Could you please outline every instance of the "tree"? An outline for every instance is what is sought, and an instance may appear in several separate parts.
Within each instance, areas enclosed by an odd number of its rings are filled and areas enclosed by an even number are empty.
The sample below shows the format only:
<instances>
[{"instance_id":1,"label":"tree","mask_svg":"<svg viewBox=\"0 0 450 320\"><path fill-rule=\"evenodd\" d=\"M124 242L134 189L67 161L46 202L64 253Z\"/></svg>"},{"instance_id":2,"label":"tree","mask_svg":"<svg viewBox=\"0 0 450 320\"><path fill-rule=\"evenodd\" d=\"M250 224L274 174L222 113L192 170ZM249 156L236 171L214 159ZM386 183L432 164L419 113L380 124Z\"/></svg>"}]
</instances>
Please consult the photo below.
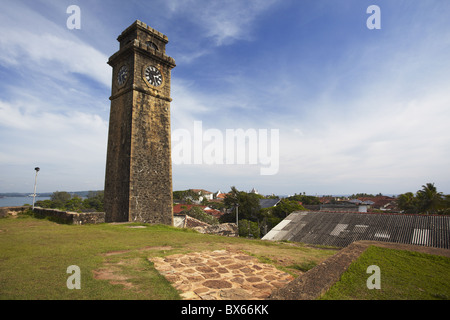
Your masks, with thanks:
<instances>
[{"instance_id":1,"label":"tree","mask_svg":"<svg viewBox=\"0 0 450 320\"><path fill-rule=\"evenodd\" d=\"M62 209L69 211L78 212L82 211L83 207L83 201L80 197L76 196L72 197L72 198L65 202Z\"/></svg>"},{"instance_id":2,"label":"tree","mask_svg":"<svg viewBox=\"0 0 450 320\"><path fill-rule=\"evenodd\" d=\"M53 208L58 208L63 209L65 206L66 202L70 200L71 199L71 195L67 192L63 191L55 191L50 197L50 199L53 203Z\"/></svg>"},{"instance_id":3,"label":"tree","mask_svg":"<svg viewBox=\"0 0 450 320\"><path fill-rule=\"evenodd\" d=\"M405 212L406 213L417 213L418 210L417 205L417 201L413 193L411 192L406 192L408 193L400 194L398 197L397 201L399 209Z\"/></svg>"},{"instance_id":4,"label":"tree","mask_svg":"<svg viewBox=\"0 0 450 320\"><path fill-rule=\"evenodd\" d=\"M195 201L199 200L200 195L196 192L191 189L187 189L189 190L178 191L174 191L173 194L173 200L176 201L183 203L191 204L194 200Z\"/></svg>"},{"instance_id":5,"label":"tree","mask_svg":"<svg viewBox=\"0 0 450 320\"><path fill-rule=\"evenodd\" d=\"M433 183L428 183L422 186L422 190L417 191L417 196L416 196L418 204L419 212L428 214L432 213L436 213L440 209L442 209L443 205L443 196L442 192L437 192L437 190Z\"/></svg>"},{"instance_id":6,"label":"tree","mask_svg":"<svg viewBox=\"0 0 450 320\"><path fill-rule=\"evenodd\" d=\"M446 215L450 215L450 195L445 195L443 199L443 201L442 210L441 208L438 212L438 214Z\"/></svg>"},{"instance_id":7,"label":"tree","mask_svg":"<svg viewBox=\"0 0 450 320\"><path fill-rule=\"evenodd\" d=\"M196 219L212 225L214 225L219 224L219 220L211 215L205 212L202 208L195 206L194 205L191 209L186 211L182 211L182 213L186 214Z\"/></svg>"},{"instance_id":8,"label":"tree","mask_svg":"<svg viewBox=\"0 0 450 320\"><path fill-rule=\"evenodd\" d=\"M239 236L242 237L247 237L260 238L260 230L257 222L250 221L248 220L244 219L239 221Z\"/></svg>"},{"instance_id":9,"label":"tree","mask_svg":"<svg viewBox=\"0 0 450 320\"><path fill-rule=\"evenodd\" d=\"M426 183L428 184L422 185L422 189L417 191L415 195L410 192L405 193L398 196L398 207L406 213L438 214L450 214L450 195L445 195L441 192L438 192L436 187L435 187L434 183Z\"/></svg>"},{"instance_id":10,"label":"tree","mask_svg":"<svg viewBox=\"0 0 450 320\"><path fill-rule=\"evenodd\" d=\"M311 196L303 194L304 195L300 194L299 195L295 194L294 196L291 196L286 199L290 200L294 200L297 201L302 202L303 205L318 205L320 204L320 200L319 198L315 196Z\"/></svg>"},{"instance_id":11,"label":"tree","mask_svg":"<svg viewBox=\"0 0 450 320\"><path fill-rule=\"evenodd\" d=\"M305 210L306 209L297 202L299 201L292 200L282 199L277 206L275 206L272 210L272 214L277 217L282 219L286 218L289 214L295 211L301 210Z\"/></svg>"},{"instance_id":12,"label":"tree","mask_svg":"<svg viewBox=\"0 0 450 320\"><path fill-rule=\"evenodd\" d=\"M239 220L243 219L247 219L253 221L258 221L260 210L259 199L262 198L258 195L253 193L248 193L237 190L233 185L230 192L226 196L224 200L224 204L226 208L231 209L235 212L236 206L238 207Z\"/></svg>"},{"instance_id":13,"label":"tree","mask_svg":"<svg viewBox=\"0 0 450 320\"><path fill-rule=\"evenodd\" d=\"M83 207L86 209L92 209L96 211L97 212L103 212L104 210L104 191L89 191L86 199L83 200Z\"/></svg>"}]
</instances>

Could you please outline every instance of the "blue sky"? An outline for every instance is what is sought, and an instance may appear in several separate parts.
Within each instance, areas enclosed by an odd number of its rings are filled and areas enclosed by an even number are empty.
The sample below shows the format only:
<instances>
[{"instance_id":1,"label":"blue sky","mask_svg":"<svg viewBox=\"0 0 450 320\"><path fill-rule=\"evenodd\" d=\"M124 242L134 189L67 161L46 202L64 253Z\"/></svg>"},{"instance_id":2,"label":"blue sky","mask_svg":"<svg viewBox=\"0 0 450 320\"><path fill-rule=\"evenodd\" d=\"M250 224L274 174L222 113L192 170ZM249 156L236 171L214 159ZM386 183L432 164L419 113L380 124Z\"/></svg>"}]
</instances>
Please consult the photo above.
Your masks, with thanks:
<instances>
[{"instance_id":1,"label":"blue sky","mask_svg":"<svg viewBox=\"0 0 450 320\"><path fill-rule=\"evenodd\" d=\"M279 129L279 171L273 175L260 175L260 165L249 164L209 165L173 164L173 190L193 188L228 191L232 185L245 192L255 188L264 194L350 194L359 192L393 194L418 191L424 183L434 182L440 192L450 193L450 58L450 2L443 0L340 0L175 1L162 0L150 1L7 1L2 2L0 19L0 192L33 192L34 168L39 165L38 192L93 190L103 190L111 87L111 68L106 62L118 49L117 36L136 20L140 20L168 36L167 54L175 59L177 65L172 72L172 131L183 129L193 132L194 122L201 121L204 129L216 129L224 133L229 129ZM369 30L366 25L369 5L378 5L381 10L381 30ZM81 8L81 30L69 30L65 24L70 15L65 11L72 4Z\"/></svg>"}]
</instances>

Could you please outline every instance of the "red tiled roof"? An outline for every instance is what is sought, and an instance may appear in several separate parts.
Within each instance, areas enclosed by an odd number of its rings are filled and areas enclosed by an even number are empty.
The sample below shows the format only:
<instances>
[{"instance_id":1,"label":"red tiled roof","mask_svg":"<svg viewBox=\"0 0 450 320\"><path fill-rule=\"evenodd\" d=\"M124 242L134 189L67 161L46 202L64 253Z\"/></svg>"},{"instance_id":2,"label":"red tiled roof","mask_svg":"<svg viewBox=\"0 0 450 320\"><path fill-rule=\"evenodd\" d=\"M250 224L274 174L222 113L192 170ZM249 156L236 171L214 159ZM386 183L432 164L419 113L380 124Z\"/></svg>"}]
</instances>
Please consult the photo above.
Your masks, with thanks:
<instances>
[{"instance_id":1,"label":"red tiled roof","mask_svg":"<svg viewBox=\"0 0 450 320\"><path fill-rule=\"evenodd\" d=\"M224 213L218 210L212 209L205 209L207 210L203 210L207 213L211 215L216 218L220 218Z\"/></svg>"},{"instance_id":2,"label":"red tiled roof","mask_svg":"<svg viewBox=\"0 0 450 320\"><path fill-rule=\"evenodd\" d=\"M207 207L205 206L198 205L182 204L177 204L173 206L173 213L176 214L177 214L183 211L187 211L191 209L193 207L199 207L203 209Z\"/></svg>"},{"instance_id":3,"label":"red tiled roof","mask_svg":"<svg viewBox=\"0 0 450 320\"><path fill-rule=\"evenodd\" d=\"M223 199L225 198L227 194L223 193L219 193L221 194L217 194L216 198Z\"/></svg>"}]
</instances>

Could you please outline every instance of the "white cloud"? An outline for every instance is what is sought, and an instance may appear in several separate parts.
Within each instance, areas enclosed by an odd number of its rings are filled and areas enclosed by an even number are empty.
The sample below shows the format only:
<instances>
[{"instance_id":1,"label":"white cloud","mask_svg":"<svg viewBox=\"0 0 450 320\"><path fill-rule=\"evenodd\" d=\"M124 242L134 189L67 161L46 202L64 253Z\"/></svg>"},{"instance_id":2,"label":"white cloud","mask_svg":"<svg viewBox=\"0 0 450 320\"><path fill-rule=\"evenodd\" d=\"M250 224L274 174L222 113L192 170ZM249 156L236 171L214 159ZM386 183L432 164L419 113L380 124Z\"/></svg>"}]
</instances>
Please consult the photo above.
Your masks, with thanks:
<instances>
[{"instance_id":1,"label":"white cloud","mask_svg":"<svg viewBox=\"0 0 450 320\"><path fill-rule=\"evenodd\" d=\"M0 123L5 139L2 140L2 146L17 146L17 151L22 150L20 157L25 153L41 154L54 153L48 157L50 158L56 154L59 156L53 159L56 162L62 159L83 162L87 160L86 154L93 158L102 157L106 148L107 122L97 115L74 111L63 114L61 113L39 112L34 108L16 104L6 103L0 100Z\"/></svg>"},{"instance_id":2,"label":"white cloud","mask_svg":"<svg viewBox=\"0 0 450 320\"><path fill-rule=\"evenodd\" d=\"M350 189L354 184L354 190L358 189L358 185L371 184L372 192L378 187L380 191L399 188L413 180L416 185L430 180L449 181L450 177L446 168L450 153L450 133L448 126L450 98L445 92L438 90L416 100L403 102L396 105L389 100L379 99L365 108L365 112L342 118L323 118L321 122L304 128L297 128L298 124L290 123L281 131L280 174L289 173L290 177L286 176L286 180L297 179L301 185L307 181L317 183L323 186L335 186L337 191L340 187Z\"/></svg>"},{"instance_id":3,"label":"white cloud","mask_svg":"<svg viewBox=\"0 0 450 320\"><path fill-rule=\"evenodd\" d=\"M5 9L8 10L1 15L0 24L0 59L0 63L30 74L48 76L67 81L73 73L82 74L106 86L110 86L110 67L106 64L108 57L94 48L86 44L64 25L58 25L24 6L17 5ZM30 21L39 28L30 28ZM23 13L19 16L17 12Z\"/></svg>"},{"instance_id":4,"label":"white cloud","mask_svg":"<svg viewBox=\"0 0 450 320\"><path fill-rule=\"evenodd\" d=\"M49 189L58 186L72 189L77 186L84 188L103 187L104 171L104 166L106 159L107 130L107 122L96 115L75 111L64 114L59 113L39 112L36 108L17 104L0 101L0 130L2 137L0 150L0 168L15 184L16 191L23 190L24 185L19 183L25 181L26 168L36 166L44 166ZM88 186L84 181L87 176L93 185ZM44 191L55 191L52 189Z\"/></svg>"},{"instance_id":5,"label":"white cloud","mask_svg":"<svg viewBox=\"0 0 450 320\"><path fill-rule=\"evenodd\" d=\"M216 46L226 45L236 40L250 39L252 24L258 16L270 8L278 0L262 0L244 1L238 0L216 1L182 1L174 0L165 2L172 14L177 14L182 13L192 22L203 29L203 36L213 39Z\"/></svg>"}]
</instances>

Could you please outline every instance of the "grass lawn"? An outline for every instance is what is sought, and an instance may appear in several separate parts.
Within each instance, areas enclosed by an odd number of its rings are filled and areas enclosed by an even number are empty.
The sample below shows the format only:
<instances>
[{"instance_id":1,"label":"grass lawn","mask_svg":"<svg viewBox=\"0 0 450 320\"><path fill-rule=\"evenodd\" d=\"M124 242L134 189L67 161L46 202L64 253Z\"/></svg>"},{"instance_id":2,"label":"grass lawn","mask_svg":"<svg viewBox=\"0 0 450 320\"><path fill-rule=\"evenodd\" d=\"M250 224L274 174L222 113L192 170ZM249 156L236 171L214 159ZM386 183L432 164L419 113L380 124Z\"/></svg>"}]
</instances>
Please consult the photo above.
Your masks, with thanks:
<instances>
[{"instance_id":1,"label":"grass lawn","mask_svg":"<svg viewBox=\"0 0 450 320\"><path fill-rule=\"evenodd\" d=\"M37 219L27 215L20 215L16 218L10 217L0 219L0 299L51 300L56 299L69 300L86 299L127 299L166 300L180 299L179 293L157 272L148 258L197 251L226 249L243 251L298 276L300 267L312 267L337 252L333 249L314 248L298 244L284 243L206 235L189 230L157 225L131 224L70 225L60 224L43 219ZM66 283L71 274L67 274L67 268L73 264L81 269L81 289L68 289ZM145 228L130 228L130 226L145 226Z\"/></svg>"},{"instance_id":2,"label":"grass lawn","mask_svg":"<svg viewBox=\"0 0 450 320\"><path fill-rule=\"evenodd\" d=\"M383 248L371 246L360 256L358 260L351 264L348 270L341 276L341 280L330 288L328 292L321 297L321 299L333 300L349 299L362 300L450 300L450 258L408 251ZM368 289L366 283L367 280L373 273L367 273L367 268L372 265L377 265L380 269L380 279L381 289Z\"/></svg>"}]
</instances>

